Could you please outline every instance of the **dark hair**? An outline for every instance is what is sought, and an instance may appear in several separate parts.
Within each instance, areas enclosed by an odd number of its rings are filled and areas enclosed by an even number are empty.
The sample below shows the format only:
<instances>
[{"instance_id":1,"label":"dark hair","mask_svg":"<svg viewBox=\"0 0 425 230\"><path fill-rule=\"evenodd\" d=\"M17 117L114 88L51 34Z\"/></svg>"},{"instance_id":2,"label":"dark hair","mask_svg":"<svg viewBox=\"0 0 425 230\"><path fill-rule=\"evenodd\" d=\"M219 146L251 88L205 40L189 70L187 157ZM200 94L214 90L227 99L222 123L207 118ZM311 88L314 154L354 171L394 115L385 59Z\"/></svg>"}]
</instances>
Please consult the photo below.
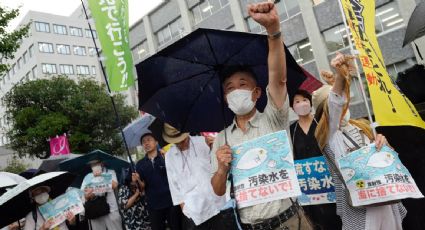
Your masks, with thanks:
<instances>
[{"instance_id":1,"label":"dark hair","mask_svg":"<svg viewBox=\"0 0 425 230\"><path fill-rule=\"evenodd\" d=\"M219 75L221 79L222 84L223 83L234 74L239 72L248 74L255 82L256 85L257 83L257 77L254 71L248 66L239 65L236 65L232 66L228 66L224 67L219 71Z\"/></svg>"},{"instance_id":2,"label":"dark hair","mask_svg":"<svg viewBox=\"0 0 425 230\"><path fill-rule=\"evenodd\" d=\"M293 99L290 102L290 106L293 107L293 102L295 98L296 95L299 95L303 97L308 99L310 103L310 106L312 106L312 95L307 91L302 89L298 89L294 95Z\"/></svg>"},{"instance_id":3,"label":"dark hair","mask_svg":"<svg viewBox=\"0 0 425 230\"><path fill-rule=\"evenodd\" d=\"M141 145L142 143L142 141L144 137L149 136L150 136L155 139L156 142L157 140L156 136L152 133L148 133L150 132L146 133L145 134L141 136L140 141Z\"/></svg>"}]
</instances>

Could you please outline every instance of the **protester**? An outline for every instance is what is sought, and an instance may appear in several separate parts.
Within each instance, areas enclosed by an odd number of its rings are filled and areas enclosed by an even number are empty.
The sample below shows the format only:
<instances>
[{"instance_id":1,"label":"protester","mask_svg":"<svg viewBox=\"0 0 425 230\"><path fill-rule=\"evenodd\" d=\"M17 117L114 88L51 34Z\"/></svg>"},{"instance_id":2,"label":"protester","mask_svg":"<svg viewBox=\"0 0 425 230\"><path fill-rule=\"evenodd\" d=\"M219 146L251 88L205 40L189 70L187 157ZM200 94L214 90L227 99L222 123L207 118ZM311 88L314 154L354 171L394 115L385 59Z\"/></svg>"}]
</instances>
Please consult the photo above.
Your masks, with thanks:
<instances>
[{"instance_id":1,"label":"protester","mask_svg":"<svg viewBox=\"0 0 425 230\"><path fill-rule=\"evenodd\" d=\"M352 58L339 53L331 62L331 66L335 68L337 73L335 82L331 90L326 93L326 90L322 90L321 94L313 93L313 105L318 108L316 116L320 119L316 131L315 135L319 145L326 156L329 156L330 160L334 162L344 155L354 150L359 147L365 146L374 141L378 150L385 144L388 144L385 137L379 134L374 139L372 132L369 127L362 122L352 123L348 122L350 118L347 101L347 97L349 93L350 74L349 69L353 67L351 61ZM331 166L331 170L335 186L337 198L337 213L342 219L342 229L357 230L402 230L402 219L406 216L406 211L400 202L393 204L383 205L371 207L359 207L355 208L349 205L347 198L347 189L343 186L342 182Z\"/></svg>"},{"instance_id":2,"label":"protester","mask_svg":"<svg viewBox=\"0 0 425 230\"><path fill-rule=\"evenodd\" d=\"M322 154L314 135L317 126L317 122L312 113L312 97L310 93L304 90L298 90L295 94L292 103L292 108L300 119L290 126L293 147L294 159L298 160L321 156ZM336 204L322 204L318 205L302 206L307 215L312 221L315 229L320 230L337 229L341 229L342 224L340 219L336 214Z\"/></svg>"},{"instance_id":3,"label":"protester","mask_svg":"<svg viewBox=\"0 0 425 230\"><path fill-rule=\"evenodd\" d=\"M199 136L190 136L189 133L182 133L168 124L164 125L163 137L166 142L175 144L167 153L165 160L169 184L172 198L174 205L180 205L183 212L183 229L187 230L198 229L207 230L222 229L219 213L220 209L225 203L225 198L216 196L213 191L210 181L211 176L210 149L206 142L206 138Z\"/></svg>"},{"instance_id":4,"label":"protester","mask_svg":"<svg viewBox=\"0 0 425 230\"><path fill-rule=\"evenodd\" d=\"M134 173L128 175L124 182L124 184L120 186L118 194L118 201L123 214L124 222L127 230L151 230L149 215L147 210L145 198L144 194L140 190L137 184L142 184L139 177L138 173Z\"/></svg>"},{"instance_id":5,"label":"protester","mask_svg":"<svg viewBox=\"0 0 425 230\"><path fill-rule=\"evenodd\" d=\"M141 143L147 155L136 164L136 170L139 175L141 180L139 183L140 187L145 191L148 210L151 222L151 226L153 230L165 230L167 221L169 227L173 230L181 230L181 211L179 206L173 206L173 204L168 183L164 157L158 152L158 143L153 133L147 133L141 137Z\"/></svg>"},{"instance_id":6,"label":"protester","mask_svg":"<svg viewBox=\"0 0 425 230\"><path fill-rule=\"evenodd\" d=\"M118 208L117 201L114 190L116 190L118 186L117 178L115 171L110 169L106 168L102 161L98 159L96 159L89 162L92 172L86 175L80 189L84 191L85 212L85 217L89 219L89 224L91 229L96 230L122 230L122 222L120 214ZM102 176L102 174L112 174L112 190L108 192L104 193L98 193L93 191L93 188L88 187L89 184L94 178ZM97 212L104 212L108 214L97 217L92 217L88 216L87 204L91 202L96 205L95 209L100 209L100 207L109 207L109 211L101 210L94 210ZM101 202L101 205L96 202ZM106 202L106 204L102 203Z\"/></svg>"},{"instance_id":7,"label":"protester","mask_svg":"<svg viewBox=\"0 0 425 230\"><path fill-rule=\"evenodd\" d=\"M46 186L40 186L31 190L29 194L32 200L35 204L35 209L29 213L27 215L25 219L25 225L24 230L47 230L51 229L52 223L49 221L45 221L40 212L38 207L48 202L49 200L49 192L51 191L50 187ZM68 230L67 224L75 224L75 217L71 212L66 213L67 221L53 228L55 230Z\"/></svg>"},{"instance_id":8,"label":"protester","mask_svg":"<svg viewBox=\"0 0 425 230\"><path fill-rule=\"evenodd\" d=\"M322 80L326 82L327 84L328 85L332 86L335 82L335 77L334 73L330 71L322 70L320 73Z\"/></svg>"},{"instance_id":9,"label":"protester","mask_svg":"<svg viewBox=\"0 0 425 230\"><path fill-rule=\"evenodd\" d=\"M289 104L286 85L287 77L285 55L280 29L279 17L275 5L269 2L249 5L248 10L250 16L267 30L269 51L268 64L269 81L267 91L268 103L263 113L258 112L255 106L261 95L261 90L257 85L255 73L248 68L232 68L222 72L224 96L229 107L235 114L235 119L231 125L219 133L213 145L212 156L212 170L214 174L211 181L215 193L220 196L226 194L226 183L232 159L232 152L230 147L261 136L289 128L288 118ZM243 229L313 229L298 205L290 199L283 199L238 209Z\"/></svg>"}]
</instances>

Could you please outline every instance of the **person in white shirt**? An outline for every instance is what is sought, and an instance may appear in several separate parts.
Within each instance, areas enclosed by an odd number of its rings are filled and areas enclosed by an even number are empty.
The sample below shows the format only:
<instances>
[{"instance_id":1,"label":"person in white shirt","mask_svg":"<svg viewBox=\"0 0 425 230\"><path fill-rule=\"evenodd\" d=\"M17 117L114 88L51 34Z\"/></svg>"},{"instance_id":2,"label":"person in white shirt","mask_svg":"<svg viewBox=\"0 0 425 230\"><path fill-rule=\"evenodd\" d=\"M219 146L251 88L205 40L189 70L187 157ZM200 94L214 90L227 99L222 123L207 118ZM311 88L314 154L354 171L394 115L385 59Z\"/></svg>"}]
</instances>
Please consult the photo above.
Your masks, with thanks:
<instances>
[{"instance_id":1,"label":"person in white shirt","mask_svg":"<svg viewBox=\"0 0 425 230\"><path fill-rule=\"evenodd\" d=\"M81 188L85 193L84 198L84 202L94 199L98 196L102 196L106 195L106 201L109 206L109 214L93 219L89 220L89 224L93 230L122 230L122 222L120 214L118 208L117 200L114 191L118 186L116 174L114 170L107 169L101 161L97 159L89 162L93 173L88 173L84 178ZM92 188L87 188L88 183L93 177L97 177L102 175L103 173L107 173L112 174L112 190L106 193L100 194L94 193Z\"/></svg>"},{"instance_id":2,"label":"person in white shirt","mask_svg":"<svg viewBox=\"0 0 425 230\"><path fill-rule=\"evenodd\" d=\"M48 202L50 198L48 193L52 190L47 186L40 186L31 190L30 193L31 198L36 205L36 209L28 213L25 219L25 225L24 230L47 230L51 229L52 223L49 221L45 221L40 212L38 207ZM66 214L68 224L75 224L75 215L69 212ZM59 225L53 228L53 230L69 230L65 221Z\"/></svg>"},{"instance_id":3,"label":"person in white shirt","mask_svg":"<svg viewBox=\"0 0 425 230\"><path fill-rule=\"evenodd\" d=\"M208 230L213 229L219 229L220 219L219 215L220 210L225 204L225 196L220 197L214 194L210 180L211 176L210 149L206 142L205 137L195 136L191 136L187 133L182 133L177 130L168 124L164 124L163 138L166 142L175 144L166 154L165 160L167 173L172 199L174 205L180 205L184 214L183 221L183 229L187 230L196 229Z\"/></svg>"}]
</instances>

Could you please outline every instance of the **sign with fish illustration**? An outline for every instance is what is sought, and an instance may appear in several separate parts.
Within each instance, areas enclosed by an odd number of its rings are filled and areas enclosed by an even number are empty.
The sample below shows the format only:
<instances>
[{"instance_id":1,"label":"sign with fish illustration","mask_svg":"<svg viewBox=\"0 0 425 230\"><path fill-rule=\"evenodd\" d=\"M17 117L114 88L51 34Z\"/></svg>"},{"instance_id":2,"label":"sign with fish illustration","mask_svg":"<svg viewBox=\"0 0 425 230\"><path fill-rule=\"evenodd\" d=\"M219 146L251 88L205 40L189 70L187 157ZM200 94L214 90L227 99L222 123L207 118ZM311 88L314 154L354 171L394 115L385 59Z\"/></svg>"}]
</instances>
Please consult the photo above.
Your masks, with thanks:
<instances>
[{"instance_id":1,"label":"sign with fish illustration","mask_svg":"<svg viewBox=\"0 0 425 230\"><path fill-rule=\"evenodd\" d=\"M254 205L301 195L300 186L299 188L297 177L294 166L293 156L286 131L279 131L246 142L240 145L232 147L233 157L233 161L231 167L233 178L235 195L239 208L247 207Z\"/></svg>"},{"instance_id":2,"label":"sign with fish illustration","mask_svg":"<svg viewBox=\"0 0 425 230\"><path fill-rule=\"evenodd\" d=\"M67 218L66 217L67 213L70 212L74 215L84 212L84 207L80 198L80 196L77 191L72 190L54 199L39 207L39 210L41 214L46 221L51 221L52 223L51 229L59 225L64 222Z\"/></svg>"},{"instance_id":3,"label":"sign with fish illustration","mask_svg":"<svg viewBox=\"0 0 425 230\"><path fill-rule=\"evenodd\" d=\"M383 146L379 153L376 149L375 144L371 144L367 146L352 152L338 160L338 166L349 191L352 201L352 206L361 206L408 198L422 198L423 196L408 170L401 162L396 152L388 146Z\"/></svg>"},{"instance_id":4,"label":"sign with fish illustration","mask_svg":"<svg viewBox=\"0 0 425 230\"><path fill-rule=\"evenodd\" d=\"M335 203L336 199L334 184L329 170L325 160L323 156L319 156L295 161L295 168L298 178L299 185L301 189L302 194L298 197L298 201L302 206L311 205L315 205L329 203Z\"/></svg>"},{"instance_id":5,"label":"sign with fish illustration","mask_svg":"<svg viewBox=\"0 0 425 230\"><path fill-rule=\"evenodd\" d=\"M93 176L93 174L89 174L85 179L83 182L84 188L84 189L89 188L93 189L93 193L98 194L105 193L111 191L112 191L112 174L108 173L103 173L99 176Z\"/></svg>"}]
</instances>

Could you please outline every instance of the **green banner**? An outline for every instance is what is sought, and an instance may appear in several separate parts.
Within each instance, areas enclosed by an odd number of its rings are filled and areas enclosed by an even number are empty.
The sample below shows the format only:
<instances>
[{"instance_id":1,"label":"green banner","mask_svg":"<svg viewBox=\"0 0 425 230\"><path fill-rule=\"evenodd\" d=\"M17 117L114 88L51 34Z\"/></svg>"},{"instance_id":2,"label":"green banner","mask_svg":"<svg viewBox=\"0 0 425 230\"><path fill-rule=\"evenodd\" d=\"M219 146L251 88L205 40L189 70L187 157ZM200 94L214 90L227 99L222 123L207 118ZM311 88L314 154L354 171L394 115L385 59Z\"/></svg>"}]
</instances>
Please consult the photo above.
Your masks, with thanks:
<instances>
[{"instance_id":1,"label":"green banner","mask_svg":"<svg viewBox=\"0 0 425 230\"><path fill-rule=\"evenodd\" d=\"M122 91L127 89L134 84L133 71L133 64L129 42L129 31L128 0L88 0L90 11L95 22L95 26L98 34L102 49L102 55L107 59L104 60L105 68L109 83L112 91Z\"/></svg>"}]
</instances>

